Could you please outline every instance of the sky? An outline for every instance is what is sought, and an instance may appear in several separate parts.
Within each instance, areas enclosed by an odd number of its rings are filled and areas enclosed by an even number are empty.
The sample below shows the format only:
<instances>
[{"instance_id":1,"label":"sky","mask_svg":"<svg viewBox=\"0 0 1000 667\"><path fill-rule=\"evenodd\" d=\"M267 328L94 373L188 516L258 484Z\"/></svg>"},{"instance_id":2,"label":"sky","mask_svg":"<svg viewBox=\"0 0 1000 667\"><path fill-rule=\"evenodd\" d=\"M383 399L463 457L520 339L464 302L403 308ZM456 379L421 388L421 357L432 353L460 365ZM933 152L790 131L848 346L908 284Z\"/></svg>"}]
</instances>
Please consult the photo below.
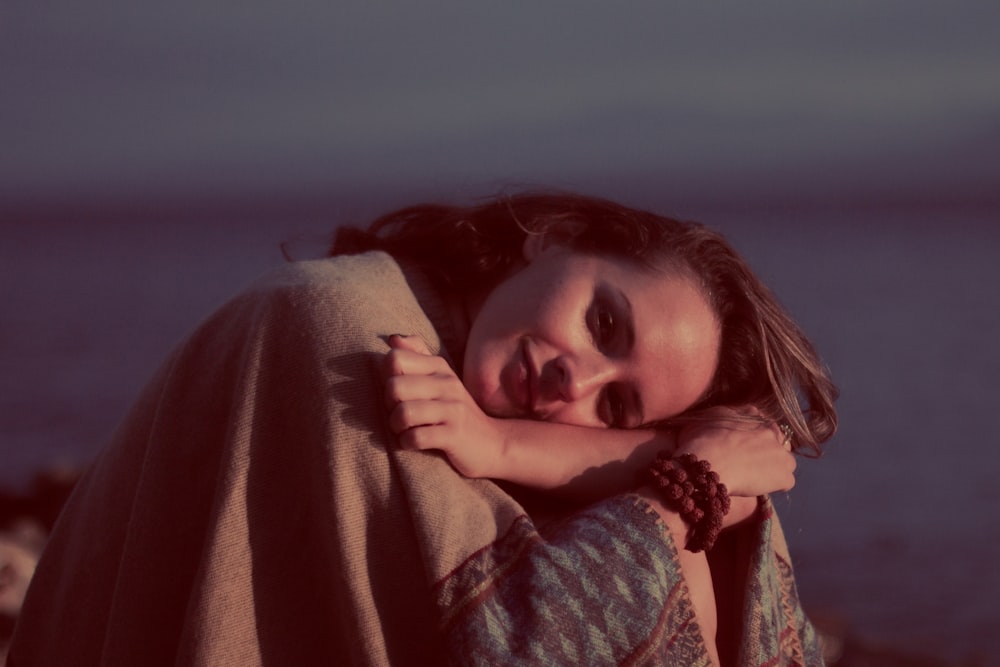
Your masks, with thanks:
<instances>
[{"instance_id":1,"label":"sky","mask_svg":"<svg viewBox=\"0 0 1000 667\"><path fill-rule=\"evenodd\" d=\"M1000 3L971 1L715 2L417 2L222 1L3 0L0 14L0 203L107 198L289 195L401 189L469 192L519 184L606 188L657 187L682 195L926 196L966 200L989 199L1000 180Z\"/></svg>"}]
</instances>

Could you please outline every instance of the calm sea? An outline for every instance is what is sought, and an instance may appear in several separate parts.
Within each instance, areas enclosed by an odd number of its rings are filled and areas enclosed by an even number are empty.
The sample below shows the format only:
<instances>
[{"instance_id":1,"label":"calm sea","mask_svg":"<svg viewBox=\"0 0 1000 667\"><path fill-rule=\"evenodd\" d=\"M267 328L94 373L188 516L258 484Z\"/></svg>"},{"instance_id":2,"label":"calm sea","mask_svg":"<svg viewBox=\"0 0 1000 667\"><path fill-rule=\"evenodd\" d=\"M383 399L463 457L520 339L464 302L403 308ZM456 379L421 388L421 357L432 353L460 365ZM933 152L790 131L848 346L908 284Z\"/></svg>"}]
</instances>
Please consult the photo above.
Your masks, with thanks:
<instances>
[{"instance_id":1,"label":"calm sea","mask_svg":"<svg viewBox=\"0 0 1000 667\"><path fill-rule=\"evenodd\" d=\"M730 212L685 212L725 231L811 335L842 389L840 430L820 461L801 461L798 487L777 501L795 558L800 590L807 607L843 615L857 635L871 641L958 659L977 654L1000 661L1000 469L997 380L1000 376L1000 215L949 211L874 212ZM300 236L320 238L329 225L307 220L244 224L219 219L216 224L4 223L0 253L0 290L4 305L0 336L0 485L19 487L37 469L61 462L84 464L102 444L138 390L172 346L203 317L247 282L282 260L279 243Z\"/></svg>"}]
</instances>

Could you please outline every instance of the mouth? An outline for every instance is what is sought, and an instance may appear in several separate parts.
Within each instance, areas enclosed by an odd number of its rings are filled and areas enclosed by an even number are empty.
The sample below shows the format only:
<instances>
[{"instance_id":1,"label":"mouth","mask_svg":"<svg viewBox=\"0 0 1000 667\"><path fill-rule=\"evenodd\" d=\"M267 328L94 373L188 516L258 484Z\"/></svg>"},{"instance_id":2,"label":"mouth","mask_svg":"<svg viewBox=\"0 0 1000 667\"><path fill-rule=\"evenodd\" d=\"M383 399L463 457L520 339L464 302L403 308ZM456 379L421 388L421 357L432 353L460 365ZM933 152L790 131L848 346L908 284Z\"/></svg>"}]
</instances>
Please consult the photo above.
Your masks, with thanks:
<instances>
[{"instance_id":1,"label":"mouth","mask_svg":"<svg viewBox=\"0 0 1000 667\"><path fill-rule=\"evenodd\" d=\"M520 350L521 360L524 370L524 391L525 395L524 406L525 412L532 418L539 418L539 414L536 406L538 395L538 375L534 367L532 359L528 349L528 341L526 338L521 341Z\"/></svg>"},{"instance_id":2,"label":"mouth","mask_svg":"<svg viewBox=\"0 0 1000 667\"><path fill-rule=\"evenodd\" d=\"M511 405L518 414L516 416L527 418L537 418L537 412L535 408L537 397L537 376L528 349L528 343L527 339L522 339L512 360L503 374L501 380Z\"/></svg>"}]
</instances>

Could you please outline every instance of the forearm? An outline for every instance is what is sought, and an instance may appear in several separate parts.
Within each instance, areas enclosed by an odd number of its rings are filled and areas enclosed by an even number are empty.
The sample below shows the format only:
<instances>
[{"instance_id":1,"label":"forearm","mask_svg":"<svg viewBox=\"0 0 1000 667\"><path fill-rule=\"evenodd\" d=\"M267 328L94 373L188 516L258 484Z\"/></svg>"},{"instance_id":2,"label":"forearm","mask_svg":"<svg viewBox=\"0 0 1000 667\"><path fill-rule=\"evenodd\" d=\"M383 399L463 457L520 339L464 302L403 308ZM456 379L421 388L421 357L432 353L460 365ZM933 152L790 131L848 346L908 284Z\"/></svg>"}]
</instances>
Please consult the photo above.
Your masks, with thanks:
<instances>
[{"instance_id":1,"label":"forearm","mask_svg":"<svg viewBox=\"0 0 1000 667\"><path fill-rule=\"evenodd\" d=\"M546 422L519 420L502 420L504 435L504 448L489 476L539 490L555 492L567 498L584 501L607 497L634 489L636 472L649 463L659 450L675 448L673 435L665 431L596 429Z\"/></svg>"}]
</instances>

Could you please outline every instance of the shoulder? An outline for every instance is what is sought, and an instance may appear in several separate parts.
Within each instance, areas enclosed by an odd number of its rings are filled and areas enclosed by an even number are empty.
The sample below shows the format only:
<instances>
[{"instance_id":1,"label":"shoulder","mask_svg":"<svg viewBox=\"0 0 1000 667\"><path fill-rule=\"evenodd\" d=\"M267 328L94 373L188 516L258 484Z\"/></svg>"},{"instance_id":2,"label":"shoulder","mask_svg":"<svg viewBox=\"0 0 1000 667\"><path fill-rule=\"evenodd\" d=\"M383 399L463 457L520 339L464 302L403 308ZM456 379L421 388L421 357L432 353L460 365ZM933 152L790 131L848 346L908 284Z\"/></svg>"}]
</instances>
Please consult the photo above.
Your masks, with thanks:
<instances>
[{"instance_id":1,"label":"shoulder","mask_svg":"<svg viewBox=\"0 0 1000 667\"><path fill-rule=\"evenodd\" d=\"M237 300L274 325L294 329L297 335L349 338L364 334L366 338L385 336L395 333L419 333L436 340L435 330L410 286L399 264L387 254L380 251L361 254L287 263L265 275L249 287Z\"/></svg>"},{"instance_id":2,"label":"shoulder","mask_svg":"<svg viewBox=\"0 0 1000 667\"><path fill-rule=\"evenodd\" d=\"M364 310L366 305L376 309L380 303L415 301L398 264L387 253L373 252L360 255L341 256L322 259L291 262L276 268L253 283L243 295L259 300L286 302L290 304L308 306L307 310L322 305L334 305Z\"/></svg>"},{"instance_id":3,"label":"shoulder","mask_svg":"<svg viewBox=\"0 0 1000 667\"><path fill-rule=\"evenodd\" d=\"M388 254L381 252L371 252L364 254L291 262L278 267L262 277L251 286L249 291L259 293L308 293L316 295L339 296L349 297L354 294L405 290L406 282L398 263Z\"/></svg>"}]
</instances>

